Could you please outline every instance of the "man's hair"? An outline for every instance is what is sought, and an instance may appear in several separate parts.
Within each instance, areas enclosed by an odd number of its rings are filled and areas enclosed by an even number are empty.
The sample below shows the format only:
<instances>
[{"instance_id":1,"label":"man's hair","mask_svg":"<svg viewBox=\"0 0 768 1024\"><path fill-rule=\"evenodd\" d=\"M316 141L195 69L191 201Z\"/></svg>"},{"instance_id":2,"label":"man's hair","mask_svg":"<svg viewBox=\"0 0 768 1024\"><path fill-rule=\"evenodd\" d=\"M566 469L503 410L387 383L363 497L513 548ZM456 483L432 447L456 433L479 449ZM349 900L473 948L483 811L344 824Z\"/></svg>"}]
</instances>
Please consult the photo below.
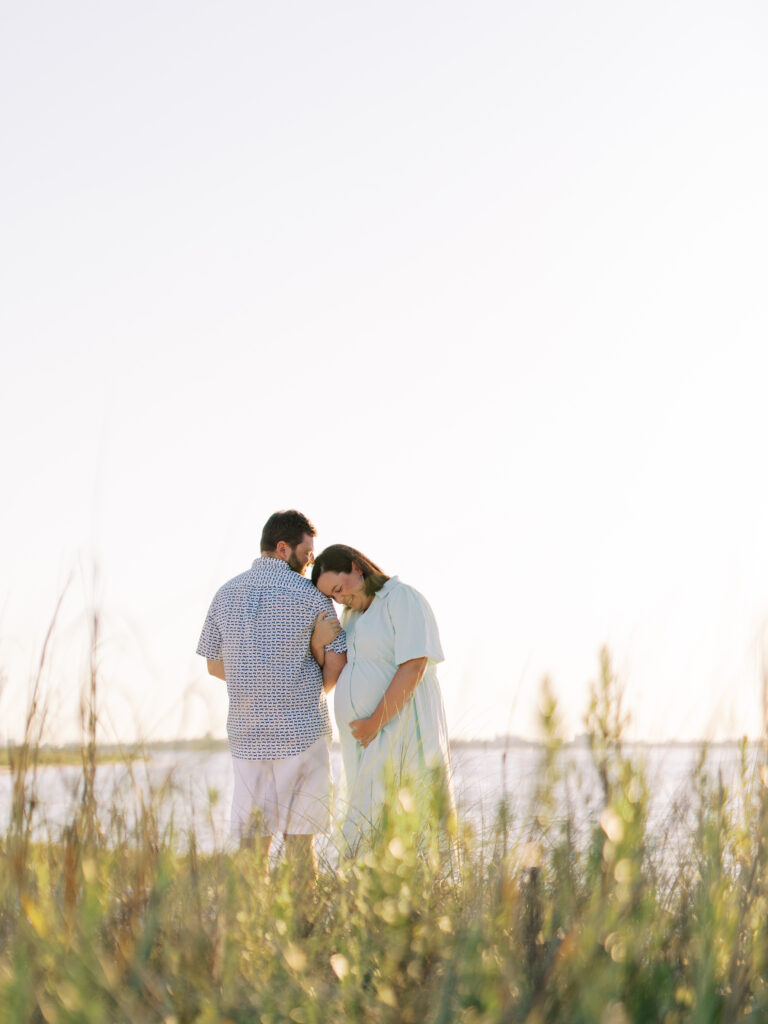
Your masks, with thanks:
<instances>
[{"instance_id":1,"label":"man's hair","mask_svg":"<svg viewBox=\"0 0 768 1024\"><path fill-rule=\"evenodd\" d=\"M264 526L261 539L261 551L268 552L274 552L279 542L284 541L292 549L301 543L305 535L316 536L316 530L312 523L302 514L295 510L284 510L273 513L269 518Z\"/></svg>"},{"instance_id":2,"label":"man's hair","mask_svg":"<svg viewBox=\"0 0 768 1024\"><path fill-rule=\"evenodd\" d=\"M336 544L328 547L315 559L311 580L316 586L320 576L325 572L350 573L355 563L363 576L365 593L371 596L382 588L389 578L373 561L356 549L346 545Z\"/></svg>"}]
</instances>

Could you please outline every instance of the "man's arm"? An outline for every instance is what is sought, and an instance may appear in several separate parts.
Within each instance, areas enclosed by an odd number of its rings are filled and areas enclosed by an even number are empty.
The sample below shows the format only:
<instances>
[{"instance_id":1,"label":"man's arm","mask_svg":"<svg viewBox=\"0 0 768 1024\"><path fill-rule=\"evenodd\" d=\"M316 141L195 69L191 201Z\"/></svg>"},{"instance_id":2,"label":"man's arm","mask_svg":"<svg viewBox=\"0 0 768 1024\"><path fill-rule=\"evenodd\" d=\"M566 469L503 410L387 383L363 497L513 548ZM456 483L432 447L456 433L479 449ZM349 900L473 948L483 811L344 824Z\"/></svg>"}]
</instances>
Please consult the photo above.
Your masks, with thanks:
<instances>
[{"instance_id":1,"label":"man's arm","mask_svg":"<svg viewBox=\"0 0 768 1024\"><path fill-rule=\"evenodd\" d=\"M326 693L330 692L335 686L347 660L346 653L338 653L327 649L324 656L324 662L322 667L323 679L323 688Z\"/></svg>"},{"instance_id":2,"label":"man's arm","mask_svg":"<svg viewBox=\"0 0 768 1024\"><path fill-rule=\"evenodd\" d=\"M223 660L206 659L207 663L208 673L222 680L226 681L226 679Z\"/></svg>"}]
</instances>

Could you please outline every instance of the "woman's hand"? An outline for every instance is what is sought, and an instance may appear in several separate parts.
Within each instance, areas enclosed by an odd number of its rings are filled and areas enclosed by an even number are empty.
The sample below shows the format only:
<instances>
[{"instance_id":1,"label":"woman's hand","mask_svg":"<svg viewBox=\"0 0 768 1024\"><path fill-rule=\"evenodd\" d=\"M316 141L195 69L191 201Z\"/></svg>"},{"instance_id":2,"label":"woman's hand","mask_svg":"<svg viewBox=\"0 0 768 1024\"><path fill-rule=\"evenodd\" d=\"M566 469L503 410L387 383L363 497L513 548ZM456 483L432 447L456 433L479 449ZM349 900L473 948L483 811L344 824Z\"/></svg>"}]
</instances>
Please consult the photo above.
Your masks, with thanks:
<instances>
[{"instance_id":1,"label":"woman's hand","mask_svg":"<svg viewBox=\"0 0 768 1024\"><path fill-rule=\"evenodd\" d=\"M315 640L324 647L332 643L340 633L341 629L340 623L332 611L328 611L319 614L315 622L312 639Z\"/></svg>"},{"instance_id":2,"label":"woman's hand","mask_svg":"<svg viewBox=\"0 0 768 1024\"><path fill-rule=\"evenodd\" d=\"M339 634L341 630L340 624L334 613L329 611L321 613L317 616L310 642L310 647L313 655L319 666L323 667L325 656L325 647L333 642Z\"/></svg>"},{"instance_id":3,"label":"woman's hand","mask_svg":"<svg viewBox=\"0 0 768 1024\"><path fill-rule=\"evenodd\" d=\"M356 720L350 722L350 729L354 737L361 746L365 748L373 741L380 731L380 727L378 718L375 714L369 717Z\"/></svg>"},{"instance_id":4,"label":"woman's hand","mask_svg":"<svg viewBox=\"0 0 768 1024\"><path fill-rule=\"evenodd\" d=\"M363 747L367 747L386 724L401 711L414 692L424 675L428 664L427 656L407 660L400 664L393 678L379 703L371 716L350 722L350 729L357 742Z\"/></svg>"}]
</instances>

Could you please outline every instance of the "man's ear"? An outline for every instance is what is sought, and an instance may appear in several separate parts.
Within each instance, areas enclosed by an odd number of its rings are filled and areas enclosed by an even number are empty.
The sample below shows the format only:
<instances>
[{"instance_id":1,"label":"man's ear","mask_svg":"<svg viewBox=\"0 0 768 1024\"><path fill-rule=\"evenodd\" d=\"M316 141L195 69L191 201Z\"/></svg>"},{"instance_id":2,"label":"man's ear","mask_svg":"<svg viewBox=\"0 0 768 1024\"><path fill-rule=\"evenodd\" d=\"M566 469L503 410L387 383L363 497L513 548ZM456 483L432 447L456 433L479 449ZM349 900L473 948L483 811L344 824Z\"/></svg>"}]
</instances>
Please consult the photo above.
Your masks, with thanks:
<instances>
[{"instance_id":1,"label":"man's ear","mask_svg":"<svg viewBox=\"0 0 768 1024\"><path fill-rule=\"evenodd\" d=\"M280 540L275 547L275 553L281 560L287 561L291 553L291 549L287 542Z\"/></svg>"}]
</instances>

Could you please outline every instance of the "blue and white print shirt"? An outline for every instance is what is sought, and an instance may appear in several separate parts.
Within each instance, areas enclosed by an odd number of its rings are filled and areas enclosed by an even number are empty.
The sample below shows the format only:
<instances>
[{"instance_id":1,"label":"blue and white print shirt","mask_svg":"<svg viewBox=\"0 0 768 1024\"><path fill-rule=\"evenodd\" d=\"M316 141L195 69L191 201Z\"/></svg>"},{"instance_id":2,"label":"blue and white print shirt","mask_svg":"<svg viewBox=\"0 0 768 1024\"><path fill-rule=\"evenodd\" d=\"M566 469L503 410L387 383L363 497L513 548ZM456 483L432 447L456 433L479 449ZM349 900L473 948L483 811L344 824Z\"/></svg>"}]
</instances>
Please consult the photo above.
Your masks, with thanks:
<instances>
[{"instance_id":1,"label":"blue and white print shirt","mask_svg":"<svg viewBox=\"0 0 768 1024\"><path fill-rule=\"evenodd\" d=\"M331 729L321 670L310 652L310 640L316 618L322 611L335 615L331 600L320 593L312 583L280 559L262 556L254 561L251 569L224 584L216 593L205 620L197 651L203 658L223 661L229 700L227 727L231 755L242 759L271 760L299 755L321 736L330 735ZM347 650L344 630L325 650L342 653Z\"/></svg>"}]
</instances>

